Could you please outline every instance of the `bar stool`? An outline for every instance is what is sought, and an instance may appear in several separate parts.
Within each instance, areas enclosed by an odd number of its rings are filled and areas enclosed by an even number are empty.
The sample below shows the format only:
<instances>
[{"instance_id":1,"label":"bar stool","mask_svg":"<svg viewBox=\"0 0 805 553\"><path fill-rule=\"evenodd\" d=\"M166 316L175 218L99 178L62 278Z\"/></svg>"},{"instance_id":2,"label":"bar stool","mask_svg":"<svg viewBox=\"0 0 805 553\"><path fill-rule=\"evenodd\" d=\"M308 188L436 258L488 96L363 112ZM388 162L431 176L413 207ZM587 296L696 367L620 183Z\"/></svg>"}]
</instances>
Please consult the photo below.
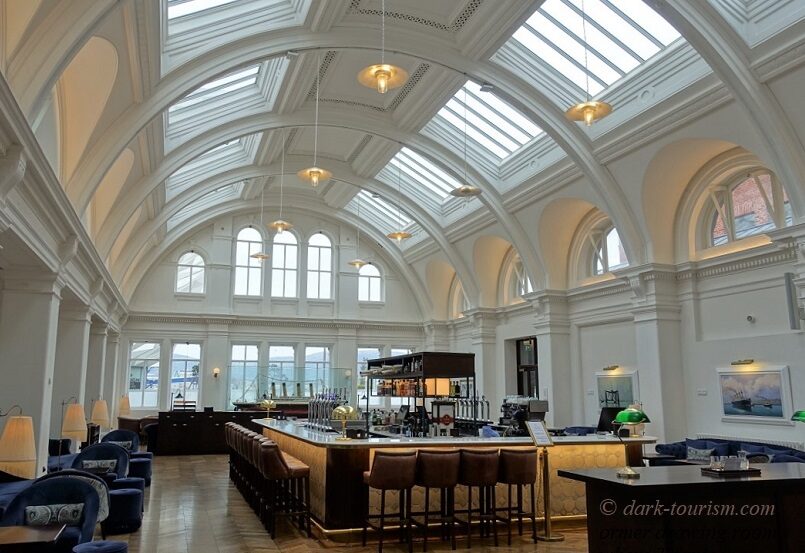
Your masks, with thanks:
<instances>
[{"instance_id":1,"label":"bar stool","mask_svg":"<svg viewBox=\"0 0 805 553\"><path fill-rule=\"evenodd\" d=\"M385 508L386 490L398 491L400 495L400 508L398 514L401 536L405 535L409 543L409 551L413 550L410 533L410 526L406 521L410 512L411 498L411 490L415 483L417 456L416 451L404 452L392 452L376 451L370 472L365 470L363 478L369 488L379 489L381 493L380 515L370 515L369 510L369 503L367 500L367 511L362 534L362 545L366 546L367 531L369 527L379 532L379 539L378 552L382 553L383 541L385 528L384 523L386 517ZM379 519L379 526L372 524L372 519ZM387 517L395 517L393 513Z\"/></svg>"},{"instance_id":2,"label":"bar stool","mask_svg":"<svg viewBox=\"0 0 805 553\"><path fill-rule=\"evenodd\" d=\"M276 516L280 514L298 520L300 529L306 531L309 538L311 534L310 515L310 490L309 479L310 471L309 466L297 459L280 451L276 443L269 441L262 441L260 445L260 468L263 479L262 483L263 487L262 495L265 499L260 514L261 520L273 539L276 533Z\"/></svg>"},{"instance_id":3,"label":"bar stool","mask_svg":"<svg viewBox=\"0 0 805 553\"><path fill-rule=\"evenodd\" d=\"M496 487L498 472L498 450L474 450L462 449L459 484L466 486L468 490L467 501L467 519L464 523L467 527L467 548L471 548L472 518L474 510L472 504L472 489L477 486L479 498L478 518L480 522L480 533L482 537L489 535L489 526L491 525L495 547L498 547L498 537L495 513L496 497Z\"/></svg>"},{"instance_id":4,"label":"bar stool","mask_svg":"<svg viewBox=\"0 0 805 553\"><path fill-rule=\"evenodd\" d=\"M508 545L511 545L511 524L516 516L518 523L518 534L523 535L523 517L531 518L532 526L532 538L536 544L537 539L536 532L536 517L535 485L537 474L538 451L535 447L526 449L500 449L499 462L498 482L508 485L507 517L497 516L498 520L506 522L508 531ZM530 484L530 511L523 512L523 488ZM516 486L517 500L515 516L512 512L512 485Z\"/></svg>"},{"instance_id":5,"label":"bar stool","mask_svg":"<svg viewBox=\"0 0 805 553\"><path fill-rule=\"evenodd\" d=\"M456 550L455 529L455 488L458 483L461 458L459 450L420 450L418 454L415 481L416 486L424 487L425 496L425 510L421 513L410 513L409 522L423 528L423 551L427 551L428 533L431 512L430 507L430 489L440 489L440 511L434 521L441 524L443 538L447 529L450 538L452 549ZM423 515L424 520L420 522L414 516Z\"/></svg>"}]
</instances>

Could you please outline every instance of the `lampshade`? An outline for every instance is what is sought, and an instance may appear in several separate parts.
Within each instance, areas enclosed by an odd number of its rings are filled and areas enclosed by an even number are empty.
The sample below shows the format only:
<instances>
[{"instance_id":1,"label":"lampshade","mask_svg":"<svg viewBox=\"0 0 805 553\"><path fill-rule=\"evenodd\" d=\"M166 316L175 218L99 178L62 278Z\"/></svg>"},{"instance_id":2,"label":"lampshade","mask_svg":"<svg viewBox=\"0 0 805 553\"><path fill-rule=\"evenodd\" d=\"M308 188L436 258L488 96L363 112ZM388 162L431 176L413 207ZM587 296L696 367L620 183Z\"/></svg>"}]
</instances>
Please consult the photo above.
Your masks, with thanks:
<instances>
[{"instance_id":1,"label":"lampshade","mask_svg":"<svg viewBox=\"0 0 805 553\"><path fill-rule=\"evenodd\" d=\"M75 440L79 443L86 441L87 435L87 424L83 407L81 404L74 403L67 405L62 427L62 437Z\"/></svg>"},{"instance_id":2,"label":"lampshade","mask_svg":"<svg viewBox=\"0 0 805 553\"><path fill-rule=\"evenodd\" d=\"M650 422L650 420L642 410L636 408L630 407L618 413L617 414L613 422L618 424L630 426L631 425L636 425Z\"/></svg>"},{"instance_id":3,"label":"lampshade","mask_svg":"<svg viewBox=\"0 0 805 553\"><path fill-rule=\"evenodd\" d=\"M98 425L99 427L104 428L109 427L110 420L107 401L99 398L93 405L91 417L91 422Z\"/></svg>"},{"instance_id":4,"label":"lampshade","mask_svg":"<svg viewBox=\"0 0 805 553\"><path fill-rule=\"evenodd\" d=\"M120 399L118 409L118 414L121 416L129 415L131 410L130 401L128 395L123 395Z\"/></svg>"},{"instance_id":5,"label":"lampshade","mask_svg":"<svg viewBox=\"0 0 805 553\"><path fill-rule=\"evenodd\" d=\"M792 421L801 422L805 422L805 410L799 410L795 412L791 418Z\"/></svg>"},{"instance_id":6,"label":"lampshade","mask_svg":"<svg viewBox=\"0 0 805 553\"><path fill-rule=\"evenodd\" d=\"M32 418L28 416L12 416L8 421L0 438L0 469L13 475L29 479L36 478L36 452Z\"/></svg>"}]
</instances>

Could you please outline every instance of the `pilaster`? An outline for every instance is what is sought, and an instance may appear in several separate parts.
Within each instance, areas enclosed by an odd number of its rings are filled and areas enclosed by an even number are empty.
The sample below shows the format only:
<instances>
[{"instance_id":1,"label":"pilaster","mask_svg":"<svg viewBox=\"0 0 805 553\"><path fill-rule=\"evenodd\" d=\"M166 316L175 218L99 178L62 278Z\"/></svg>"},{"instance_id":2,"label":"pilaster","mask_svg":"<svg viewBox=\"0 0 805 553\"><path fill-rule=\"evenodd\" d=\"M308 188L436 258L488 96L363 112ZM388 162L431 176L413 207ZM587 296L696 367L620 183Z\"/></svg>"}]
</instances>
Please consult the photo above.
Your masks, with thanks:
<instances>
[{"instance_id":1,"label":"pilaster","mask_svg":"<svg viewBox=\"0 0 805 553\"><path fill-rule=\"evenodd\" d=\"M105 321L93 321L90 330L87 364L84 407L87 413L87 420L89 420L91 413L93 401L102 398L102 394L104 389L104 380L106 368L106 348L107 336L109 328Z\"/></svg>"},{"instance_id":2,"label":"pilaster","mask_svg":"<svg viewBox=\"0 0 805 553\"><path fill-rule=\"evenodd\" d=\"M106 346L104 382L102 394L108 403L111 423L114 429L116 422L118 402L120 397L123 393L121 390L121 380L120 376L122 373L119 369L120 341L120 334L110 330L107 336Z\"/></svg>"},{"instance_id":3,"label":"pilaster","mask_svg":"<svg viewBox=\"0 0 805 553\"><path fill-rule=\"evenodd\" d=\"M84 404L84 396L86 381L89 340L91 321L91 311L89 306L76 302L62 303L59 314L54 375L51 423L53 438L60 432L61 422L61 402L75 396L79 404Z\"/></svg>"},{"instance_id":4,"label":"pilaster","mask_svg":"<svg viewBox=\"0 0 805 553\"><path fill-rule=\"evenodd\" d=\"M497 314L493 309L485 308L475 308L465 312L472 326L471 337L472 350L475 355L476 384L479 396L484 396L492 401L505 395L505 368L497 366L497 331L498 319Z\"/></svg>"}]
</instances>

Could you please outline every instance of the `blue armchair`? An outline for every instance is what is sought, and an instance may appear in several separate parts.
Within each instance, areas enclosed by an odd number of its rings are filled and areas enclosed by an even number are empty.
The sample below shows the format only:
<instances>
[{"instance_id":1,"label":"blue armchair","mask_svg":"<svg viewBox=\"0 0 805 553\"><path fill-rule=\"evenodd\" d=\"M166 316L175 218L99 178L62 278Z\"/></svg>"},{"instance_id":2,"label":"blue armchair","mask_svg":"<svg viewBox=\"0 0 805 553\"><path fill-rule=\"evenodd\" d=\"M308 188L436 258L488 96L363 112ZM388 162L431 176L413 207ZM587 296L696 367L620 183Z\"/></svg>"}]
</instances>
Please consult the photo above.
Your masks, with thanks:
<instances>
[{"instance_id":1,"label":"blue armchair","mask_svg":"<svg viewBox=\"0 0 805 553\"><path fill-rule=\"evenodd\" d=\"M110 443L99 443L87 447L78 454L73 461L72 466L73 469L88 471L90 464L95 461L115 461L114 466L107 474L103 474L102 478L111 486L116 479L124 478L128 475L129 461L129 454L125 449L118 445Z\"/></svg>"},{"instance_id":2,"label":"blue armchair","mask_svg":"<svg viewBox=\"0 0 805 553\"><path fill-rule=\"evenodd\" d=\"M92 540L97 521L99 506L99 496L94 487L86 482L76 478L55 476L44 480L35 482L29 487L18 494L8 506L0 522L0 526L20 526L26 524L26 507L62 504L83 504L83 510L80 519L73 525L68 526L59 538L53 551L61 553L70 553L75 546Z\"/></svg>"},{"instance_id":3,"label":"blue armchair","mask_svg":"<svg viewBox=\"0 0 805 553\"><path fill-rule=\"evenodd\" d=\"M151 481L153 452L139 452L140 442L138 434L130 430L122 429L118 429L110 432L104 436L101 443L114 443L128 449L130 458L129 463L129 476L141 478L145 481L145 486L149 486Z\"/></svg>"}]
</instances>

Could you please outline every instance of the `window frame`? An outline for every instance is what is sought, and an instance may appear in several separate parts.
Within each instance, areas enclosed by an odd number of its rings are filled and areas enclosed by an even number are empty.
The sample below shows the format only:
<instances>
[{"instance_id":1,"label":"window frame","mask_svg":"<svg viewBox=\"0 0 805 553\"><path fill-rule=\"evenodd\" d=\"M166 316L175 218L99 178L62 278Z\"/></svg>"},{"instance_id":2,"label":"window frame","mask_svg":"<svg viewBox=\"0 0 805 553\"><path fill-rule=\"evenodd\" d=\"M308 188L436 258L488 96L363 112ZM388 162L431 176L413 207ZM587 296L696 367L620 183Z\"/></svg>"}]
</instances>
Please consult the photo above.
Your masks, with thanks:
<instances>
[{"instance_id":1,"label":"window frame","mask_svg":"<svg viewBox=\"0 0 805 553\"><path fill-rule=\"evenodd\" d=\"M148 410L159 409L160 405L160 393L162 381L162 365L161 361L162 353L162 343L157 340L131 340L129 343L129 351L126 378L127 384L126 393L129 398L132 410ZM157 351L156 358L152 357L137 359L141 361L151 362L156 361L157 382L154 395L155 400L154 404L145 405L144 402L146 387L144 385L139 391L140 400L137 405L132 399L131 379L132 357L135 346L145 345L143 344L151 344L156 347ZM148 368L154 368L153 364L143 366L145 377L145 382L147 385Z\"/></svg>"},{"instance_id":2,"label":"window frame","mask_svg":"<svg viewBox=\"0 0 805 553\"><path fill-rule=\"evenodd\" d=\"M251 244L260 244L258 251L264 251L265 243L265 238L260 230L250 225L241 228L235 236L233 252L233 266L235 270L232 287L234 297L247 298L259 298L264 296L264 284L263 263L259 260L250 257L252 253L251 248ZM255 294L249 293L251 278L251 271L255 269L259 270L259 292ZM247 229L253 229L262 237L259 243L252 240L240 240L240 234ZM237 286L239 269L246 269L246 293L238 293ZM238 248L241 243L247 244L247 265L238 265Z\"/></svg>"},{"instance_id":3,"label":"window frame","mask_svg":"<svg viewBox=\"0 0 805 553\"><path fill-rule=\"evenodd\" d=\"M285 382L291 384L297 381L296 368L296 362L297 348L295 343L270 343L268 345L266 362L267 370L266 372L269 385L273 381L280 383ZM276 361L272 362L271 353L272 348L278 348L281 347L291 348L293 354L293 360L290 361L292 374L289 380L286 380L284 376L286 368L284 365L288 363L288 361ZM280 375L282 375L282 379L275 378L272 374L272 363L280 363ZM288 394L293 394L293 390L288 390Z\"/></svg>"},{"instance_id":4,"label":"window frame","mask_svg":"<svg viewBox=\"0 0 805 553\"><path fill-rule=\"evenodd\" d=\"M176 340L171 342L171 346L169 364L169 371L168 375L169 381L169 388L171 395L171 406L173 406L174 397L173 392L174 387L173 382L174 375L175 350L177 346L185 345L190 346L197 345L199 349L199 354L198 359L193 358L178 360L185 363L184 372L184 382L180 391L183 395L182 399L188 402L187 389L188 391L187 378L187 372L188 368L187 364L198 360L198 371L196 375L195 399L197 406L202 398L203 362L204 356L204 343L200 340L193 341L185 340Z\"/></svg>"},{"instance_id":5,"label":"window frame","mask_svg":"<svg viewBox=\"0 0 805 553\"><path fill-rule=\"evenodd\" d=\"M174 293L178 295L183 295L202 296L206 294L206 262L203 256L194 250L188 250L180 255L177 260L176 276L175 281ZM179 290L179 273L181 268L187 268L191 271L188 281L188 291ZM192 292L192 286L194 273L201 273L201 292ZM182 264L182 259L188 255L196 255L201 261L201 265Z\"/></svg>"},{"instance_id":6,"label":"window frame","mask_svg":"<svg viewBox=\"0 0 805 553\"><path fill-rule=\"evenodd\" d=\"M234 359L234 347L241 347L247 348L252 347L256 348L257 354L256 360L254 360L256 372L256 377L258 380L258 389L255 390L255 401L258 400L260 369L260 342L230 342L229 365L229 370L227 386L228 401L228 405L234 405L233 402L231 382L236 370L239 370L242 381L246 384L246 374L247 364L252 363L248 357L244 349L244 360ZM244 393L240 396L240 400L246 401L245 390L244 386ZM236 369L236 364L239 365Z\"/></svg>"},{"instance_id":7,"label":"window frame","mask_svg":"<svg viewBox=\"0 0 805 553\"><path fill-rule=\"evenodd\" d=\"M299 286L300 264L300 241L298 236L289 230L279 233L275 233L271 241L271 274L270 297L277 299L295 299L299 298L300 287ZM295 268L287 268L288 248L295 248ZM286 273L292 273L293 273L294 290L292 295L288 294L286 289L287 279ZM295 242L292 244L277 242L277 238L286 235L292 236ZM277 254L278 248L283 249L283 266L279 267L275 265L279 256ZM275 284L279 275L281 279L282 293L279 295L275 294Z\"/></svg>"},{"instance_id":8,"label":"window frame","mask_svg":"<svg viewBox=\"0 0 805 553\"><path fill-rule=\"evenodd\" d=\"M591 231L588 236L592 246L592 256L589 269L591 277L599 277L616 270L627 268L630 264L622 239L615 225L609 220L607 224ZM626 263L615 266L609 266L608 241L608 237L612 232L616 232L620 246L624 249L624 256L626 259ZM598 266L600 262L602 269L599 273Z\"/></svg>"},{"instance_id":9,"label":"window frame","mask_svg":"<svg viewBox=\"0 0 805 553\"><path fill-rule=\"evenodd\" d=\"M334 280L333 276L334 258L334 253L333 242L328 235L322 232L314 233L306 242L305 291L305 295L307 299L318 301L334 301ZM321 253L324 249L329 250L330 263L327 270L322 270ZM323 273L329 275L329 286L327 290L327 297L322 297L322 277ZM319 235L323 236L328 242L329 246L312 245L311 241L314 237ZM317 285L317 295L312 297L310 287L310 279L314 274ZM314 269L311 268L311 253L314 249L316 253L318 262L318 268Z\"/></svg>"},{"instance_id":10,"label":"window frame","mask_svg":"<svg viewBox=\"0 0 805 553\"><path fill-rule=\"evenodd\" d=\"M380 267L373 263L368 263L361 267L358 272L358 299L359 303L374 304L384 303L385 294L384 285L384 276ZM368 280L368 295L367 299L362 299L361 294L361 285L362 279ZM373 280L378 280L378 299L372 299L372 284ZM378 271L378 275L364 275L360 273L366 268L372 266Z\"/></svg>"},{"instance_id":11,"label":"window frame","mask_svg":"<svg viewBox=\"0 0 805 553\"><path fill-rule=\"evenodd\" d=\"M304 367L303 365L304 374L303 382L306 384L310 382L314 382L314 390L318 390L322 388L318 385L318 380L308 380L307 370L309 370L307 357L309 349L322 349L326 352L325 357L325 361L315 361L309 362L316 364L315 371L322 370L324 375L322 382L322 387L330 387L332 379L333 360L332 357L334 348L332 344L305 343L304 346ZM307 390L303 390L303 395L307 394ZM317 365L323 365L321 368Z\"/></svg>"}]
</instances>

